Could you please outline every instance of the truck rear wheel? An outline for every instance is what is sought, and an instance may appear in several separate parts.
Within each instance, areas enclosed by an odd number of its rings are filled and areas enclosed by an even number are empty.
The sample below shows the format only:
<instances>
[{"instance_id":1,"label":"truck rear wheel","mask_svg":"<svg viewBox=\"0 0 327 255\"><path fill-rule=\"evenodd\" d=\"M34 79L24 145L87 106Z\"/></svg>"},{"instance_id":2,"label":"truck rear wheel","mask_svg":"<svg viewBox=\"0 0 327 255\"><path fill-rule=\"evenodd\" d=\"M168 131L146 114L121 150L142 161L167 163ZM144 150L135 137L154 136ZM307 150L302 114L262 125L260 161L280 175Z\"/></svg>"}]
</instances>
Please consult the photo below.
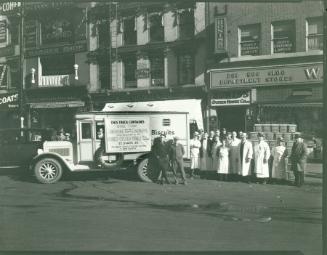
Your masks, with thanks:
<instances>
[{"instance_id":1,"label":"truck rear wheel","mask_svg":"<svg viewBox=\"0 0 327 255\"><path fill-rule=\"evenodd\" d=\"M140 161L140 162L137 166L137 173L139 178L144 182L152 182L150 174L149 159L150 158L145 158Z\"/></svg>"},{"instance_id":2,"label":"truck rear wheel","mask_svg":"<svg viewBox=\"0 0 327 255\"><path fill-rule=\"evenodd\" d=\"M46 184L50 184L55 183L60 180L61 176L62 176L63 170L61 165L56 159L50 158L43 158L35 164L34 171L37 180L41 183Z\"/></svg>"}]
</instances>

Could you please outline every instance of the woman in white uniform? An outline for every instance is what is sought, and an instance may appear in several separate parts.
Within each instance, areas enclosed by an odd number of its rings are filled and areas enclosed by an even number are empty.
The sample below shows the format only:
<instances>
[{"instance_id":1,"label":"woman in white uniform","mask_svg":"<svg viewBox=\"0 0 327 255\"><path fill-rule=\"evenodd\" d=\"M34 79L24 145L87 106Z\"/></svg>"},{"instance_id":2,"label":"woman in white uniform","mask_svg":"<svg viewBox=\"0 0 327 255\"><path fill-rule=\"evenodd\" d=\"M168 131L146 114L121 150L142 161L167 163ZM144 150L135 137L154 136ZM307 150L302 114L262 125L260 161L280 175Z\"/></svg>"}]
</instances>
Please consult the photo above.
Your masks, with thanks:
<instances>
[{"instance_id":1,"label":"woman in white uniform","mask_svg":"<svg viewBox=\"0 0 327 255\"><path fill-rule=\"evenodd\" d=\"M229 166L229 147L227 147L227 143L226 139L223 139L222 141L222 145L219 147L218 152L218 166L217 171L218 175L218 179L223 181L227 181L228 180Z\"/></svg>"},{"instance_id":2,"label":"woman in white uniform","mask_svg":"<svg viewBox=\"0 0 327 255\"><path fill-rule=\"evenodd\" d=\"M269 168L268 161L270 157L270 149L268 144L264 139L264 135L261 133L258 134L259 143L254 147L255 163L255 167L254 171L256 175L256 179L257 178L263 181L261 182L264 184L266 183L268 178L269 178Z\"/></svg>"},{"instance_id":3,"label":"woman in white uniform","mask_svg":"<svg viewBox=\"0 0 327 255\"><path fill-rule=\"evenodd\" d=\"M287 162L288 151L284 145L284 141L282 137L277 138L277 146L272 149L272 153L271 153L273 158L272 167L272 176L273 180L286 180Z\"/></svg>"},{"instance_id":4,"label":"woman in white uniform","mask_svg":"<svg viewBox=\"0 0 327 255\"><path fill-rule=\"evenodd\" d=\"M194 176L195 171L198 171L200 166L200 159L199 155L200 151L201 143L199 139L199 134L198 132L194 132L193 140L192 138L190 141L190 149L191 167L191 172L190 177L193 178Z\"/></svg>"}]
</instances>

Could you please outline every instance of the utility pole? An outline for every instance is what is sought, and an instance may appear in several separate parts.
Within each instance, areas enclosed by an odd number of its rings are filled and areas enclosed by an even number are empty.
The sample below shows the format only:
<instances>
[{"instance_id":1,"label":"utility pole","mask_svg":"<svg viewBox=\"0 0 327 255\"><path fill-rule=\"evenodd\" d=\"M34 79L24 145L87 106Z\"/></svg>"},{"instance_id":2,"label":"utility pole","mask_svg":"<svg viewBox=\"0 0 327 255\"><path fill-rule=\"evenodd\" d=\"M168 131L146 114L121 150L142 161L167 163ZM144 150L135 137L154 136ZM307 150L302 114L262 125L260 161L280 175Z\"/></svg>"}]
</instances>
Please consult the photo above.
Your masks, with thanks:
<instances>
[{"instance_id":1,"label":"utility pole","mask_svg":"<svg viewBox=\"0 0 327 255\"><path fill-rule=\"evenodd\" d=\"M19 63L20 67L20 86L19 105L20 126L20 128L24 127L24 53L25 55L24 49L25 51L24 42L24 26L25 4L24 0L21 2L20 15L20 20L19 37L20 55L20 59Z\"/></svg>"}]
</instances>

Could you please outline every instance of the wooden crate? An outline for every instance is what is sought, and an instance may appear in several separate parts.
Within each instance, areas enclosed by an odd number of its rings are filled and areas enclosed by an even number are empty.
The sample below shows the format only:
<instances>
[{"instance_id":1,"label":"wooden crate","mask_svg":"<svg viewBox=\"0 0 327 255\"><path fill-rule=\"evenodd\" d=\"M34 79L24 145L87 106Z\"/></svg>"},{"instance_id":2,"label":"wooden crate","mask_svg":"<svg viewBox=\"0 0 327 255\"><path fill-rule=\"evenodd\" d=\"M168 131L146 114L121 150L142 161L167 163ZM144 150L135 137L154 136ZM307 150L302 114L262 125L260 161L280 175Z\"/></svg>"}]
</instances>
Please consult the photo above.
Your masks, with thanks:
<instances>
[{"instance_id":1,"label":"wooden crate","mask_svg":"<svg viewBox=\"0 0 327 255\"><path fill-rule=\"evenodd\" d=\"M258 132L262 132L263 131L262 128L262 124L255 124L254 127L254 131Z\"/></svg>"},{"instance_id":2,"label":"wooden crate","mask_svg":"<svg viewBox=\"0 0 327 255\"><path fill-rule=\"evenodd\" d=\"M271 124L262 124L262 131L265 132L271 132Z\"/></svg>"},{"instance_id":3,"label":"wooden crate","mask_svg":"<svg viewBox=\"0 0 327 255\"><path fill-rule=\"evenodd\" d=\"M288 132L293 133L295 133L297 129L297 125L295 124L288 124Z\"/></svg>"},{"instance_id":4,"label":"wooden crate","mask_svg":"<svg viewBox=\"0 0 327 255\"><path fill-rule=\"evenodd\" d=\"M269 132L265 133L266 140L274 140L275 138L274 139L275 136L273 132Z\"/></svg>"},{"instance_id":5,"label":"wooden crate","mask_svg":"<svg viewBox=\"0 0 327 255\"><path fill-rule=\"evenodd\" d=\"M271 132L278 133L279 131L279 124L271 124Z\"/></svg>"},{"instance_id":6,"label":"wooden crate","mask_svg":"<svg viewBox=\"0 0 327 255\"><path fill-rule=\"evenodd\" d=\"M288 132L288 124L279 124L279 130L281 133L285 133Z\"/></svg>"},{"instance_id":7,"label":"wooden crate","mask_svg":"<svg viewBox=\"0 0 327 255\"><path fill-rule=\"evenodd\" d=\"M287 142L292 140L292 134L290 133L283 133L284 140Z\"/></svg>"},{"instance_id":8,"label":"wooden crate","mask_svg":"<svg viewBox=\"0 0 327 255\"><path fill-rule=\"evenodd\" d=\"M254 140L258 139L257 138L257 136L258 132L250 132L249 135L249 139Z\"/></svg>"}]
</instances>

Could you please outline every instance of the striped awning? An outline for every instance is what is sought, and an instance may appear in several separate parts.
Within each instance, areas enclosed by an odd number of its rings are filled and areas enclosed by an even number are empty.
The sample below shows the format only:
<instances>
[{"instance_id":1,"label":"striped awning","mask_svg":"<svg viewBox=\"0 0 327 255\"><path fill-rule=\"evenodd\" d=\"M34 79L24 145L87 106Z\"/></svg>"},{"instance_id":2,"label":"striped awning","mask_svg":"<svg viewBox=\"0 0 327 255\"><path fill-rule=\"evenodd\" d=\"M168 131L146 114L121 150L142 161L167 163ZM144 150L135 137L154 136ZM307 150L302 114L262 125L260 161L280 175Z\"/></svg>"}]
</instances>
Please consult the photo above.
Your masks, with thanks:
<instances>
[{"instance_id":1,"label":"striped awning","mask_svg":"<svg viewBox=\"0 0 327 255\"><path fill-rule=\"evenodd\" d=\"M80 107L84 107L85 103L83 101L77 100L76 101L72 101L54 102L37 102L29 103L31 109L32 108L43 108L41 109L48 108L67 108Z\"/></svg>"},{"instance_id":2,"label":"striped awning","mask_svg":"<svg viewBox=\"0 0 327 255\"><path fill-rule=\"evenodd\" d=\"M284 108L290 108L297 107L295 108L308 107L323 107L323 103L321 102L316 102L312 103L283 103L265 104L258 104L262 107L267 107Z\"/></svg>"}]
</instances>

